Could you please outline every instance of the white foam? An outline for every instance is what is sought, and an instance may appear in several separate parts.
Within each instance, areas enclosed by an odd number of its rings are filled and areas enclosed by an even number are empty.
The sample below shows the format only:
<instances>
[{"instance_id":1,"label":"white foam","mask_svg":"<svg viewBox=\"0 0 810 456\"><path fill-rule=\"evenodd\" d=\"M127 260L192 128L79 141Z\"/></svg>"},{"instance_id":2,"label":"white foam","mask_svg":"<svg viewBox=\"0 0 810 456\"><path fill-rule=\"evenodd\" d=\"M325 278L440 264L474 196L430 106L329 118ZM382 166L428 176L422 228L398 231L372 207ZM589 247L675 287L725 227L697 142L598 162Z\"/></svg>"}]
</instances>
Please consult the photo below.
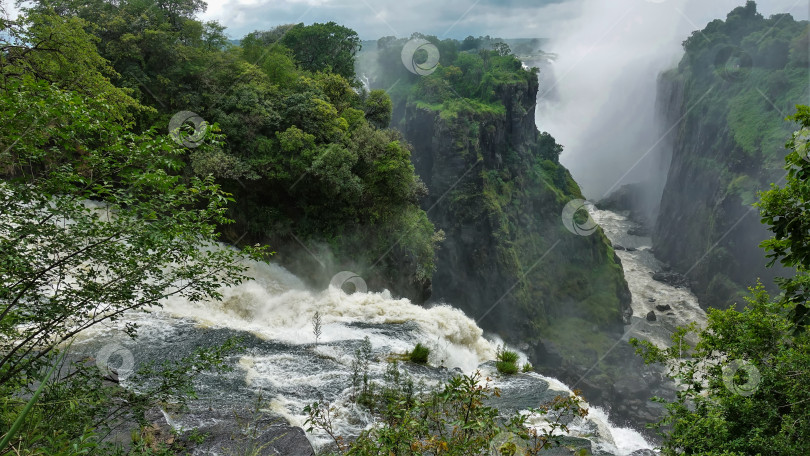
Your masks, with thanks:
<instances>
[{"instance_id":1,"label":"white foam","mask_svg":"<svg viewBox=\"0 0 810 456\"><path fill-rule=\"evenodd\" d=\"M368 335L374 345L383 345L402 352L414 346L412 341L377 335L365 329L349 326L350 323L389 324L410 322L418 324L424 341L434 343L443 356L435 361L450 367L459 367L468 372L484 361L494 358L495 347L483 337L483 330L460 310L444 305L427 308L416 305L405 299L393 299L388 291L347 294L334 287L318 292L307 290L301 281L278 265L249 262L249 275L254 279L237 286L222 290L223 298L220 302L191 302L183 298L173 297L163 302L163 310L177 317L192 318L204 325L222 327L251 332L261 338L295 344L310 344L315 342L311 321L315 311L320 312L323 326L320 342L327 343L335 341L361 339Z\"/></svg>"},{"instance_id":2,"label":"white foam","mask_svg":"<svg viewBox=\"0 0 810 456\"><path fill-rule=\"evenodd\" d=\"M630 454L635 451L642 449L652 449L653 447L639 432L631 428L611 425L608 413L603 408L590 406L588 416L591 420L603 423L608 427L613 443L601 439L596 442L597 448L610 453L620 456L625 456Z\"/></svg>"}]
</instances>

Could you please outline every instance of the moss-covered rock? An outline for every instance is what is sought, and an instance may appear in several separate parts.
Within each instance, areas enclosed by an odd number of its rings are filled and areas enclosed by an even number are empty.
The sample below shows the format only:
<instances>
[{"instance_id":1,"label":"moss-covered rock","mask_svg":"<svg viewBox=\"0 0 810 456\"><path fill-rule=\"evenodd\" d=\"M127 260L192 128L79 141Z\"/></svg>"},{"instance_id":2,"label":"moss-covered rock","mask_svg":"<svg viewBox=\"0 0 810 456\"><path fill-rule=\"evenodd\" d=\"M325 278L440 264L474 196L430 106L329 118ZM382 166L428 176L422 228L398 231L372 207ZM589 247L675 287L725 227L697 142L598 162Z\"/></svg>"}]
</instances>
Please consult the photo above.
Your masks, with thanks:
<instances>
[{"instance_id":1,"label":"moss-covered rock","mask_svg":"<svg viewBox=\"0 0 810 456\"><path fill-rule=\"evenodd\" d=\"M393 110L404 114L393 119L413 146L412 158L417 173L429 188L429 198L422 204L432 222L447 235L437 254L437 269L434 275L432 300L449 302L461 308L486 329L496 332L509 342L527 347L534 363L546 371L553 367L561 375L592 366L594 350L616 341L630 312L630 296L620 263L601 229L586 237L569 233L562 221L563 208L570 200L583 198L580 189L557 159L560 149L552 137L537 130L533 114L538 85L536 73L517 67L513 78L502 78L490 88L497 98L487 100L487 107L473 100L457 97L425 103L416 90L402 108ZM545 356L551 351L559 352L561 357Z\"/></svg>"}]
</instances>

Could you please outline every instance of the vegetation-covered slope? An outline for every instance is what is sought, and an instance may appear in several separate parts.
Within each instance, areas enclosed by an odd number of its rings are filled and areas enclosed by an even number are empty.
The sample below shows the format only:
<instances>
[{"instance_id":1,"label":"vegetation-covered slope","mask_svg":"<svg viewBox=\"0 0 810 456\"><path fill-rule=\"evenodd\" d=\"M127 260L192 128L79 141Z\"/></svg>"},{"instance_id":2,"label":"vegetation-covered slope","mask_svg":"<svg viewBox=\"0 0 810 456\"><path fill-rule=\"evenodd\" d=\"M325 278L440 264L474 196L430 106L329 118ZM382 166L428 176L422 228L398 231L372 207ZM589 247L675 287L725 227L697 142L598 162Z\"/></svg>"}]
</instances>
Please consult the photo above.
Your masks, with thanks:
<instances>
[{"instance_id":1,"label":"vegetation-covered slope","mask_svg":"<svg viewBox=\"0 0 810 456\"><path fill-rule=\"evenodd\" d=\"M358 91L352 67L359 42L355 31L333 23L283 26L273 30L250 33L235 47L226 39L222 25L200 22L193 17L206 6L203 2L180 0L166 2L42 0L34 5L35 10L77 24L91 37L100 57L111 63L110 81L146 107L131 113L139 128L156 126L164 131L179 112L192 112L226 136L212 151L197 147L193 137L185 144L191 150L184 173L202 176L212 174L235 199L228 214L237 223L223 228L228 242L245 244L268 243L277 253L275 259L302 276L324 285L335 272L349 268L364 277L372 288L388 287L397 293L418 299L425 298L434 268L433 247L438 237L417 202L425 190L414 174L410 159L410 147L395 130L387 129L391 103L384 94Z\"/></svg>"},{"instance_id":2,"label":"vegetation-covered slope","mask_svg":"<svg viewBox=\"0 0 810 456\"><path fill-rule=\"evenodd\" d=\"M414 146L413 159L417 173L428 186L430 196L422 203L432 221L447 237L438 251L432 298L454 303L485 327L528 349L536 363L575 381L597 360L592 355L613 343L629 313L629 293L618 258L600 229L587 236L576 235L565 228L563 210L568 202L583 196L567 170L557 160L562 149L549 134L538 132L533 115L538 88L537 69L526 69L505 44L495 42L493 49L477 47L475 39L439 41L433 37L422 37L434 46L440 57L434 72L424 76L409 73L401 62L401 51L408 40L390 38L379 39L376 55L380 70L373 74L375 87L393 87L394 114L393 123Z\"/></svg>"},{"instance_id":3,"label":"vegetation-covered slope","mask_svg":"<svg viewBox=\"0 0 810 456\"><path fill-rule=\"evenodd\" d=\"M756 5L749 1L745 6L734 9L724 20L714 20L684 42L685 55L677 68L663 75L661 98L677 108L668 113L670 125L678 122L671 164L654 233L656 255L682 273L688 273L693 289L704 305L723 308L740 298L747 287L760 277L770 289L773 277L783 272L769 269L757 246L767 235L751 205L756 201L758 191L766 190L771 182L781 182L785 174L781 166L784 155L784 141L795 126L784 119L800 103L807 103L810 98L809 30L807 21L796 21L787 13L766 18L756 12Z\"/></svg>"}]
</instances>

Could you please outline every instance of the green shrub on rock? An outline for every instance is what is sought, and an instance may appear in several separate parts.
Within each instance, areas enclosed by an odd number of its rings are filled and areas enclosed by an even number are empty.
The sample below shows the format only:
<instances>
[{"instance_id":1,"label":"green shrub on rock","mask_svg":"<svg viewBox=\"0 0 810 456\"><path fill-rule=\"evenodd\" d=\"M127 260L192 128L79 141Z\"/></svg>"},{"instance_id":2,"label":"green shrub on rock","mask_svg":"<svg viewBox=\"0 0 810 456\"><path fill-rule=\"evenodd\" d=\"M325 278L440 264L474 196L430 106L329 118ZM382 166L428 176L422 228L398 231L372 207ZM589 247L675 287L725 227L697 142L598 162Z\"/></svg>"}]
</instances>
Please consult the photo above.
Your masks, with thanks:
<instances>
[{"instance_id":1,"label":"green shrub on rock","mask_svg":"<svg viewBox=\"0 0 810 456\"><path fill-rule=\"evenodd\" d=\"M427 364L428 360L430 349L418 342L414 348L408 355L409 360L414 363L419 364Z\"/></svg>"}]
</instances>

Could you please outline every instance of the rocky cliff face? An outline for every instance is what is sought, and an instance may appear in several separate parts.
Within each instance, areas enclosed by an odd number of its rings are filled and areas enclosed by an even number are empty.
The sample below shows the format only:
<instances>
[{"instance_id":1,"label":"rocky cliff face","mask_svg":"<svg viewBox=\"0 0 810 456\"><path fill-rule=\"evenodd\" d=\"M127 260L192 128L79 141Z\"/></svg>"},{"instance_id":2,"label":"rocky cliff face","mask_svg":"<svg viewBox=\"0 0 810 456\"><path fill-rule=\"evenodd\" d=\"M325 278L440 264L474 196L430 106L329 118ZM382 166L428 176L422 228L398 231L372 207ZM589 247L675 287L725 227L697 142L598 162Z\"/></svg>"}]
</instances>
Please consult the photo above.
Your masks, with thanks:
<instances>
[{"instance_id":1,"label":"rocky cliff face","mask_svg":"<svg viewBox=\"0 0 810 456\"><path fill-rule=\"evenodd\" d=\"M698 114L702 109L696 107L693 114L685 112L691 107L675 99L689 100L688 76L671 73L664 76L660 96L671 100L681 108L671 111L669 121L673 123L684 116L674 140L672 158L653 236L656 256L689 278L691 287L703 306L723 308L740 301L746 289L759 279L770 285L781 270L767 268L764 253L757 245L770 235L760 221L754 206L756 192L767 189L770 182L778 182L784 173L779 169L779 154L775 150L771 155L748 158L737 140L726 114L716 117ZM782 117L774 111L775 118Z\"/></svg>"},{"instance_id":2,"label":"rocky cliff face","mask_svg":"<svg viewBox=\"0 0 810 456\"><path fill-rule=\"evenodd\" d=\"M394 110L404 117L395 121L413 147L412 158L416 171L429 188L430 197L422 204L432 222L447 235L438 253L437 270L433 278L433 301L445 301L461 308L481 325L527 351L535 364L562 377L580 379L576 374L596 364L599 352L616 341L630 313L630 295L619 260L600 228L588 236L573 234L564 227L562 215L566 202L583 197L576 183L557 160L560 148L549 135L537 132L533 111L538 86L537 79L500 85L495 90L505 111L500 113L468 107L450 112L413 102Z\"/></svg>"},{"instance_id":3,"label":"rocky cliff face","mask_svg":"<svg viewBox=\"0 0 810 456\"><path fill-rule=\"evenodd\" d=\"M757 193L768 188L771 183L784 183L785 142L796 126L783 119L795 111L795 104L806 104L810 98L807 42L810 31L807 21L794 21L790 15L777 15L767 19L758 14L751 2L732 11L725 22L718 19L683 43L686 53L678 67L662 75L659 85L659 106L664 107L666 127L674 126L671 161L653 235L654 247L658 258L671 264L674 270L686 275L703 306L723 308L741 300L747 289L759 280L773 290L773 278L789 273L778 268L767 268L764 253L757 245L770 236L759 220L758 210L752 205L759 199Z\"/></svg>"}]
</instances>

